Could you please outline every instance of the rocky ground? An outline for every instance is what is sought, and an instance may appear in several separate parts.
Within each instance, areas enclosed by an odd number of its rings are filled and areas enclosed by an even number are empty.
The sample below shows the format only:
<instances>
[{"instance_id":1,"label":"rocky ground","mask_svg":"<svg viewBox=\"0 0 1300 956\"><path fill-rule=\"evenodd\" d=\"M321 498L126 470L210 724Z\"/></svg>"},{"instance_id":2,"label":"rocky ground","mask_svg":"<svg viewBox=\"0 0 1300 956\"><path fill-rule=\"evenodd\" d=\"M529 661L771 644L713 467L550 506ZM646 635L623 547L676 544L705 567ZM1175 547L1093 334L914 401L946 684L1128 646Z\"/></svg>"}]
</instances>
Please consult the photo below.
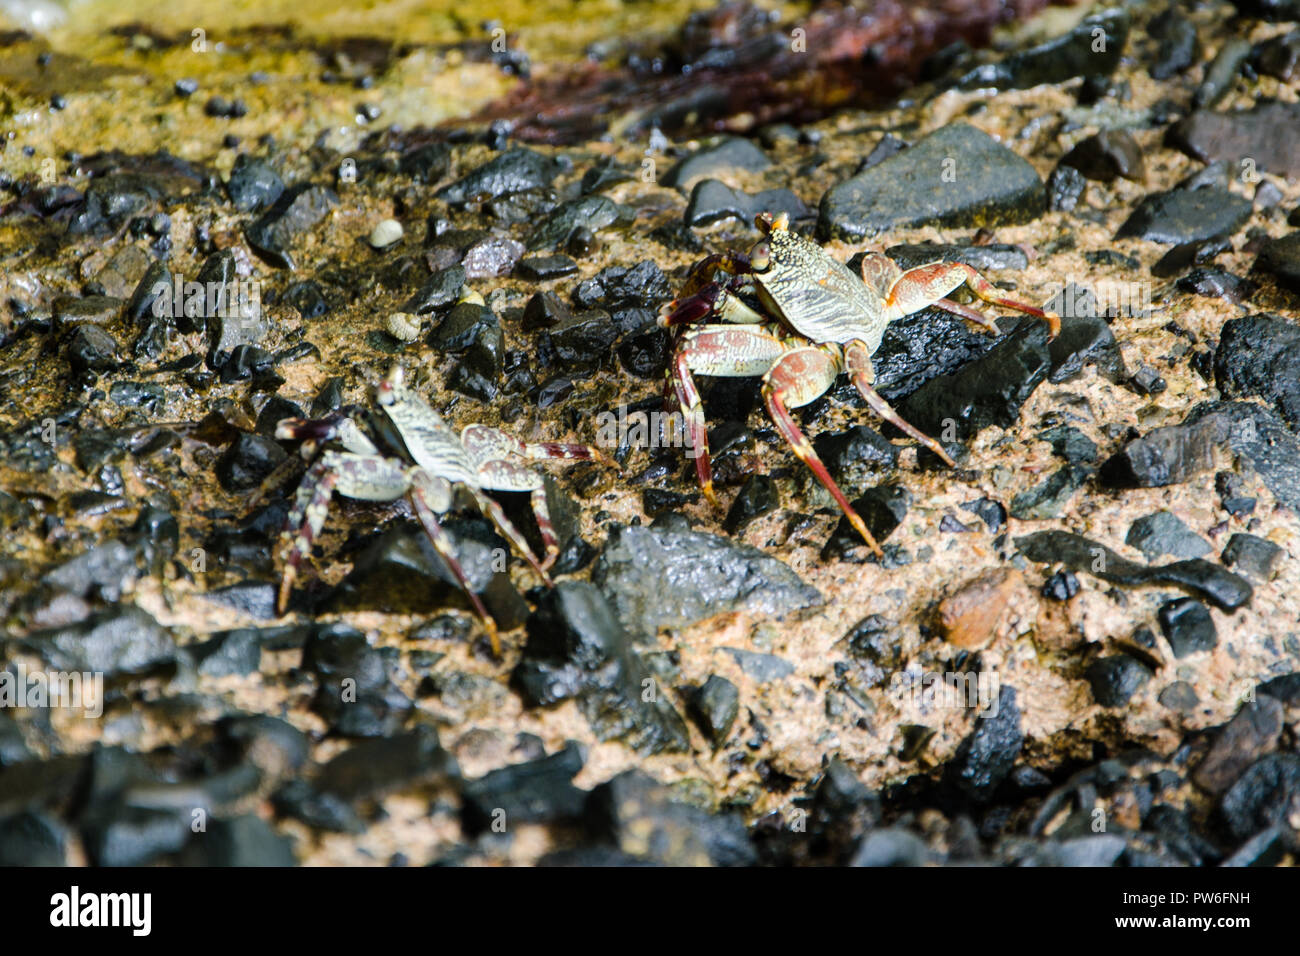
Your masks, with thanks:
<instances>
[{"instance_id":1,"label":"rocky ground","mask_svg":"<svg viewBox=\"0 0 1300 956\"><path fill-rule=\"evenodd\" d=\"M525 56L529 31L494 48L495 25L453 21L437 36L368 35L327 4L328 39L235 9L240 28L201 58L183 21L6 32L0 39L4 115L0 358L0 702L0 863L103 864L792 864L1285 865L1295 862L1300 821L1300 523L1300 37L1294 0L1058 7L929 51L913 36L914 84L888 102L803 91L799 116L728 101L640 133L565 56L555 24L532 26L556 62ZM883 561L867 549L767 420L754 379L702 382L722 509L705 502L683 450L600 429L609 416L658 413L673 340L655 319L705 253L750 247L758 210L779 211L843 262L871 247L909 267L942 258L970 263L1011 295L1062 313L1062 335L1000 309L998 336L932 309L893 323L874 359L879 391L958 460L951 469L874 418L844 379L796 416L884 548ZM273 438L278 420L364 403L392 362L454 425L495 424L526 440L600 442L622 469L586 462L545 469L562 550L551 590L521 560L494 564L503 542L474 510L458 510L444 523L503 635L499 659L406 505L337 501L284 616L276 615L280 531L304 468L297 444ZM746 50L841 8L766 15L738 6L657 27L600 55L625 86L619 108L662 97L646 49L704 64L700 89L735 90ZM2 697L18 676L71 671L104 675L103 715ZM568 88L580 126L539 124L535 92ZM261 304L251 318L220 307L244 292ZM501 499L537 547L525 502Z\"/></svg>"}]
</instances>

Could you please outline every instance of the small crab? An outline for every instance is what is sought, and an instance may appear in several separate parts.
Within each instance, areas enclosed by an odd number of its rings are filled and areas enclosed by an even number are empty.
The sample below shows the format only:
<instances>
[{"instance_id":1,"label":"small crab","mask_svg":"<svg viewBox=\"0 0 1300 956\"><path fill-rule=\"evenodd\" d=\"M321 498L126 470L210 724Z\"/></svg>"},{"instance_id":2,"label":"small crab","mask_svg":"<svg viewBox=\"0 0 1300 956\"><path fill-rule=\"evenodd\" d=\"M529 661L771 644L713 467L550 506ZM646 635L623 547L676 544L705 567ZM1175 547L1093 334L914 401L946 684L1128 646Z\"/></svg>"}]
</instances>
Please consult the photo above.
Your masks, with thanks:
<instances>
[{"instance_id":1,"label":"small crab","mask_svg":"<svg viewBox=\"0 0 1300 956\"><path fill-rule=\"evenodd\" d=\"M549 517L542 477L521 462L528 460L582 459L614 464L600 450L586 445L563 443L525 443L496 428L470 424L457 435L441 416L404 384L403 368L395 365L377 387L376 398L382 417L358 408L337 412L320 419L284 419L277 424L276 438L303 440L303 455L316 458L298 488L280 543L284 570L278 597L278 610L283 615L298 570L325 522L333 492L358 500L385 502L407 497L427 536L464 591L490 635L494 654L501 651L494 621L468 583L448 537L435 517L451 509L456 485L466 489L477 506L550 587L549 569L560 551ZM540 561L488 491L528 492L546 553ZM323 443L337 443L338 447L316 453Z\"/></svg>"},{"instance_id":2,"label":"small crab","mask_svg":"<svg viewBox=\"0 0 1300 956\"><path fill-rule=\"evenodd\" d=\"M1020 311L1048 322L1052 338L1060 331L1060 315L1008 298L969 265L956 262L935 262L905 271L882 253L864 253L860 278L816 244L789 229L787 217L760 213L755 223L764 235L747 256L728 252L707 257L692 269L682 295L666 306L659 322L664 326L688 325L713 316L727 324L693 325L679 336L670 373L671 384L684 416L701 486L708 499L716 504L700 397L691 374L728 377L762 377L764 403L779 432L835 499L848 520L878 556L880 548L788 411L809 404L827 391L840 373L846 372L873 412L954 465L942 446L901 418L873 388L874 374L870 360L890 322L933 305L956 314L997 335L999 329L989 316L945 297L963 283L984 301ZM731 274L724 284L713 279L718 270ZM741 295L754 299L762 312L745 303Z\"/></svg>"}]
</instances>

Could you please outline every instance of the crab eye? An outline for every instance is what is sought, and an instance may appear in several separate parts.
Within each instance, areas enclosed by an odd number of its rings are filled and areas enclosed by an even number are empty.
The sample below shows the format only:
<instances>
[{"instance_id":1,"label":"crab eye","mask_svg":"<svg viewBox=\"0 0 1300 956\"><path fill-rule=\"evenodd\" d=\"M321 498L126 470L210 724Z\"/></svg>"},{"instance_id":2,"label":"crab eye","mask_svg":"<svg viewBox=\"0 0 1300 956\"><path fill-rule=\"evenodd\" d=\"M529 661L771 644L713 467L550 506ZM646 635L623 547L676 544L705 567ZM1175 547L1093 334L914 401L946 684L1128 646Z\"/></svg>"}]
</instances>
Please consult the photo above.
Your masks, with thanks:
<instances>
[{"instance_id":1,"label":"crab eye","mask_svg":"<svg viewBox=\"0 0 1300 956\"><path fill-rule=\"evenodd\" d=\"M766 241L761 241L752 248L749 258L751 266L754 271L761 272L767 270L770 264L771 258L771 253L770 244Z\"/></svg>"}]
</instances>

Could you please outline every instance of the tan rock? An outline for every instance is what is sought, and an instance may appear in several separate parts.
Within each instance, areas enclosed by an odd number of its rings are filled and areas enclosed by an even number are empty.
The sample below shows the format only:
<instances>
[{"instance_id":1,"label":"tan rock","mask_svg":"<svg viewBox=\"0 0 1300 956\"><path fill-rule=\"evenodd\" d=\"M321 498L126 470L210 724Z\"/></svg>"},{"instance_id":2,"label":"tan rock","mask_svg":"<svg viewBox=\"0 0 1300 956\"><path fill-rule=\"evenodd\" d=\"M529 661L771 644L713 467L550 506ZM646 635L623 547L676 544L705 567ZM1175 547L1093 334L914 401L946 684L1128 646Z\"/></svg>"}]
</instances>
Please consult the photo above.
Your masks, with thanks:
<instances>
[{"instance_id":1,"label":"tan rock","mask_svg":"<svg viewBox=\"0 0 1300 956\"><path fill-rule=\"evenodd\" d=\"M981 573L963 584L954 592L942 600L938 607L937 624L940 635L950 643L967 650L974 650L987 646L997 636L1014 593L1024 584L1020 572L1007 568L995 568Z\"/></svg>"}]
</instances>

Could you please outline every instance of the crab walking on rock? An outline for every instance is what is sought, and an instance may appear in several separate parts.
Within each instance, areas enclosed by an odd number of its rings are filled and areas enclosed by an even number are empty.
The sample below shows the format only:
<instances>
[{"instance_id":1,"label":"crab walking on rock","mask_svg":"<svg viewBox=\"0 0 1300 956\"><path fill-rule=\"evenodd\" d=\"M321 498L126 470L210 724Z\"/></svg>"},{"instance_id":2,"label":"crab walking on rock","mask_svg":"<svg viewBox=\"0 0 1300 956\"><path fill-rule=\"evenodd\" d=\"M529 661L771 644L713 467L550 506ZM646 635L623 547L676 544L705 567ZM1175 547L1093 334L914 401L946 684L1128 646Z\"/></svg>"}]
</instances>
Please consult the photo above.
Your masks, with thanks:
<instances>
[{"instance_id":1,"label":"crab walking on rock","mask_svg":"<svg viewBox=\"0 0 1300 956\"><path fill-rule=\"evenodd\" d=\"M881 549L792 417L789 409L807 405L827 391L839 374L845 371L872 411L933 451L950 466L955 464L941 445L901 418L875 390L871 360L889 323L932 305L950 311L998 335L994 319L945 297L964 283L980 299L1045 320L1053 338L1060 330L1060 316L1007 297L970 266L955 262L936 262L904 271L883 253L865 253L860 278L815 243L789 229L787 217L760 213L755 222L764 236L748 254L726 253L709 256L692 268L681 296L666 306L659 323L664 326L691 325L678 338L670 372L671 384L688 427L700 485L710 501L716 503L700 396L691 373L724 377L761 377L765 407L783 437L829 491L849 521L876 554L883 557ZM726 324L692 325L712 316ZM730 274L724 283L715 280L718 271Z\"/></svg>"},{"instance_id":2,"label":"crab walking on rock","mask_svg":"<svg viewBox=\"0 0 1300 956\"><path fill-rule=\"evenodd\" d=\"M542 476L521 462L528 460L594 460L618 466L599 450L588 445L564 443L525 443L496 428L472 424L457 434L439 414L404 384L402 367L395 365L377 387L376 397L382 416L357 407L315 420L292 418L277 423L276 438L303 440L303 455L315 458L298 489L280 543L284 569L278 596L278 611L284 614L296 575L325 522L334 492L358 500L385 502L407 497L430 541L460 585L489 633L494 653L501 653L495 623L469 584L449 538L435 517L451 509L456 485L466 489L477 507L550 587L548 570L560 551L549 517ZM529 492L546 554L540 561L488 491Z\"/></svg>"}]
</instances>

